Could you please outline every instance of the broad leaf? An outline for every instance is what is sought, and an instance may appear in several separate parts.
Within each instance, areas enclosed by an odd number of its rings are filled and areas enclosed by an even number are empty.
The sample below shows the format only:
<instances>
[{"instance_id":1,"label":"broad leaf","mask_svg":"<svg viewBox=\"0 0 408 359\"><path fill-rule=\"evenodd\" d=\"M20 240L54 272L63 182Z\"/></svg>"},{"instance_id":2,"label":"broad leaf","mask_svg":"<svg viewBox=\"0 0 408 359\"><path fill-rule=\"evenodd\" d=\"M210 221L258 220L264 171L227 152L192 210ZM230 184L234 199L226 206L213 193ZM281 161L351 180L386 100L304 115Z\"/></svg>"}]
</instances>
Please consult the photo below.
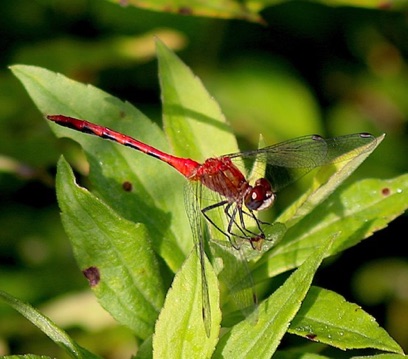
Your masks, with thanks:
<instances>
[{"instance_id":1,"label":"broad leaf","mask_svg":"<svg viewBox=\"0 0 408 359\"><path fill-rule=\"evenodd\" d=\"M131 221L144 223L149 231L154 249L166 262L173 271L180 267L186 255L191 248L190 231L184 209L183 198L183 178L166 165L128 148L51 124L50 125L57 136L70 138L80 143L86 153L90 166L89 178L92 185L92 191L102 199L122 217ZM20 65L12 67L13 72L20 79L41 112L45 114L62 114L84 119L113 128L123 133L129 134L166 152L171 152L161 130L130 104L119 100L98 89L71 80L61 75L37 67ZM130 192L123 189L125 185L131 188Z\"/></svg>"},{"instance_id":2,"label":"broad leaf","mask_svg":"<svg viewBox=\"0 0 408 359\"><path fill-rule=\"evenodd\" d=\"M165 164L125 147L67 129L51 125L57 135L76 139L84 149L90 164L90 179L92 193L76 185L71 169L63 159L59 162L58 193L64 224L73 243L78 262L103 305L122 323L132 328L136 335L145 339L143 358L153 346L157 358L167 353L172 346L180 355L200 352L204 356L210 356L215 347L220 317L215 275L209 263L205 264L211 307L211 330L208 336L203 328L200 266L195 251L191 252L193 242L183 203L183 178ZM320 171L312 190L279 219L284 223L271 227L279 240L289 225L289 229L284 238L257 263L255 279L260 281L299 266L298 270L248 318L232 328L220 341L216 354L238 357L250 353L252 357L268 357L273 354L306 294L315 271L324 257L353 245L390 221L407 207L407 179L402 177L393 181L363 181L347 187L337 188L374 148L369 148L342 164ZM182 62L158 41L159 71L163 97L164 126L171 148L161 130L133 107L91 86L85 86L46 70L28 66L14 66L13 70L23 83L42 112L48 114L62 114L88 120L133 136L164 151L199 160L236 151L236 143L217 104L206 91L202 84ZM156 326L157 333L152 342L153 326L162 305L170 271L175 272L182 266L165 301L165 306ZM335 243L331 250L326 249L336 233ZM185 336L198 336L185 342ZM168 266L160 265L161 258ZM192 216L201 214L196 209ZM187 201L187 207L195 208ZM192 253L182 265L188 253Z\"/></svg>"},{"instance_id":3,"label":"broad leaf","mask_svg":"<svg viewBox=\"0 0 408 359\"><path fill-rule=\"evenodd\" d=\"M62 212L62 218L65 229L69 235L79 265L100 303L121 323L131 328L138 337L145 339L153 333L153 327L164 300L165 288L161 278L159 265L145 228L142 224L135 224L120 217L113 211L97 198L85 189L78 187L75 183L72 171L65 160L61 159L58 166L57 189L58 198Z\"/></svg>"},{"instance_id":4,"label":"broad leaf","mask_svg":"<svg viewBox=\"0 0 408 359\"><path fill-rule=\"evenodd\" d=\"M332 254L341 251L354 245L368 237L374 232L383 228L392 220L403 213L408 207L408 175L404 175L391 180L366 179L341 188L335 192L325 201L287 231L285 237L276 247L271 249L257 264L254 276L257 281L274 276L285 271L296 267L304 261L314 249L321 245L322 239L333 233L338 233Z\"/></svg>"},{"instance_id":5,"label":"broad leaf","mask_svg":"<svg viewBox=\"0 0 408 359\"><path fill-rule=\"evenodd\" d=\"M311 340L328 344L344 350L349 349L374 348L380 350L398 353L402 354L403 352L401 348L387 333L384 329L380 327L373 317L362 310L362 308L355 304L347 302L342 296L334 292L315 287L311 288L303 303L301 308L292 322L289 329L290 333L303 336Z\"/></svg>"},{"instance_id":6,"label":"broad leaf","mask_svg":"<svg viewBox=\"0 0 408 359\"><path fill-rule=\"evenodd\" d=\"M129 261L132 252L136 263L139 256L125 244L132 246L136 241L135 250L146 251L145 256L151 255L151 248L162 257L173 271L178 268L184 258L184 252L191 248L191 233L184 212L182 189L183 179L164 164L156 162L156 166L152 166L152 160L121 146L52 125L55 132L61 136L70 137L81 143L90 163L90 179L93 191L101 200L75 185L70 169L64 162L60 163L59 187L60 203L63 210L64 223L73 242L80 266L88 277L102 304L121 322L129 326L142 338L148 337L152 331L152 323L156 317L159 304L163 299L161 292L162 284L153 280L152 285L158 287L160 295L153 301L149 297L150 289L139 310L130 315L147 289L138 285L138 268ZM13 71L19 77L42 112L49 114L65 114L92 121L132 135L165 151L171 152L160 131L134 108L93 87L80 84L46 70L27 66L14 66ZM203 133L202 118L209 119L218 111L216 121L225 122L218 107L205 90L201 83L177 57L159 43L161 84L165 93L164 105L168 110L172 106L180 111L181 116L167 116L165 120L173 143L182 143L187 148L193 148L201 141L208 144L197 152L212 151L220 146L237 145L224 122L219 128L220 136L196 140L195 136ZM200 98L199 102L180 102L180 96L172 97L175 90L180 95L187 86L192 98ZM190 137L181 136L175 129L187 123L194 135ZM151 265L143 269L153 269L147 278L160 276L155 269L154 258L150 257ZM191 124L183 116L190 111L192 115L201 114L200 118ZM136 226L130 222L143 222L148 231ZM120 297L125 293L128 300L121 302ZM107 253L101 253L96 249L103 247ZM178 213L170 219L170 207L172 213ZM178 79L177 84L173 83L172 78ZM112 300L115 295L119 297L116 301ZM204 158L208 153L199 156ZM146 311L145 317L140 316Z\"/></svg>"}]
</instances>

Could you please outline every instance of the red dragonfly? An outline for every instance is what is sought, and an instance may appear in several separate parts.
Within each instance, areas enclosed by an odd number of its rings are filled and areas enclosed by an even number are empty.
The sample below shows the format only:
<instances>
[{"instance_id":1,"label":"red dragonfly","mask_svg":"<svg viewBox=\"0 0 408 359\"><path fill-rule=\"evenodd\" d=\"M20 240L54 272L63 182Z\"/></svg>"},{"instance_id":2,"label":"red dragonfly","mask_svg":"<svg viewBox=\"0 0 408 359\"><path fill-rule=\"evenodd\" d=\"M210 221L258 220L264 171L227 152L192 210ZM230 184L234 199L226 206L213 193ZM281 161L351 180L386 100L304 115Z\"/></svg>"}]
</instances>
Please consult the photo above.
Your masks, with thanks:
<instances>
[{"instance_id":1,"label":"red dragonfly","mask_svg":"<svg viewBox=\"0 0 408 359\"><path fill-rule=\"evenodd\" d=\"M163 152L131 137L101 126L85 121L62 115L48 115L46 118L62 126L113 141L137 150L169 164L190 181L199 183L212 192L218 194L219 200L200 209L205 219L219 231L226 236L234 248L239 249L242 243L246 241L254 248L260 249L263 241L268 239L264 230L266 223L258 219L255 212L267 209L272 206L276 198L276 194L283 188L317 167L345 160L362 152L360 148L376 142L375 137L367 133L354 134L326 139L318 135L312 135L301 137L256 150L225 155L219 157L207 159L204 163L199 163L191 159L177 157ZM197 241L202 269L203 297L203 314L206 331L209 336L209 299L204 268L204 247L201 233L195 233L197 220L189 218L192 223L194 237ZM265 174L251 185L235 162L243 160L256 161L264 164ZM209 214L218 208L222 208L226 218L226 228L222 228ZM251 228L247 227L246 222L256 224Z\"/></svg>"}]
</instances>

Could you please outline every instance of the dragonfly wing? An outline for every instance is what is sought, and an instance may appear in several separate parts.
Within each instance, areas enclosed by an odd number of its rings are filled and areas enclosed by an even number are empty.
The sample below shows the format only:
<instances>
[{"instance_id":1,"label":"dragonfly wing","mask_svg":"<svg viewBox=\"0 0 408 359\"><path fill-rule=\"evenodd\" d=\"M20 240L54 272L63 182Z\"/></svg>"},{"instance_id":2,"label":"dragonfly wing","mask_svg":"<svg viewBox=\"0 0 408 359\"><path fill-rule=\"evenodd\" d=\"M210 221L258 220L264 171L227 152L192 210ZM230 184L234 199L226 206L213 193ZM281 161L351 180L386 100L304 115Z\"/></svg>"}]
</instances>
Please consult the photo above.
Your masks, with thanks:
<instances>
[{"instance_id":1,"label":"dragonfly wing","mask_svg":"<svg viewBox=\"0 0 408 359\"><path fill-rule=\"evenodd\" d=\"M301 137L280 143L257 150L229 155L229 157L234 158L242 157L245 160L256 160L266 163L266 176L270 181L274 190L278 191L301 177L317 167L346 160L357 155L362 152L368 151L372 146L366 146L371 143L374 147L376 140L374 136L367 134L352 134L349 135L325 139L317 135L312 135Z\"/></svg>"},{"instance_id":2,"label":"dragonfly wing","mask_svg":"<svg viewBox=\"0 0 408 359\"><path fill-rule=\"evenodd\" d=\"M184 197L185 199L185 206L191 227L194 243L195 241L195 247L200 262L201 270L202 301L202 313L205 330L208 338L210 337L211 329L211 311L209 294L208 283L205 269L207 260L204 248L204 228L203 219L198 199L201 195L202 187L200 183L189 183L186 184Z\"/></svg>"},{"instance_id":3,"label":"dragonfly wing","mask_svg":"<svg viewBox=\"0 0 408 359\"><path fill-rule=\"evenodd\" d=\"M190 220L197 239L197 247L204 249L204 234L208 234L210 239L209 246L212 256L214 266L216 270L223 289L226 290L226 296L229 310L235 313L233 317L244 318L256 308L256 298L253 279L248 266L243 249L244 246L250 246L246 239L232 239L239 249L234 248L223 233L214 226L214 224L224 231L226 231L228 219L223 206L216 207L206 212L213 224L205 220L204 216L201 212L202 209L214 204L221 203L224 199L219 194L198 183L192 183L189 190L195 198L186 205L190 208ZM203 287L203 293L208 292L208 288ZM199 214L202 220L197 220L197 214ZM203 303L206 303L206 298L203 296ZM206 307L204 305L203 309L205 314ZM207 280L203 277L203 284ZM239 221L239 217L235 220Z\"/></svg>"},{"instance_id":4,"label":"dragonfly wing","mask_svg":"<svg viewBox=\"0 0 408 359\"><path fill-rule=\"evenodd\" d=\"M345 161L362 153L366 153L374 148L377 142L376 137L370 134L366 133L357 133L359 134L354 134L337 137L333 138L325 139L328 149L326 160L324 164L331 163L335 163Z\"/></svg>"},{"instance_id":5,"label":"dragonfly wing","mask_svg":"<svg viewBox=\"0 0 408 359\"><path fill-rule=\"evenodd\" d=\"M257 309L257 299L254 282L244 251L244 243L241 244L241 248L237 250L230 245L224 245L219 241L215 241L211 247L214 258L219 259L218 263L221 264L219 270L219 279L222 285L221 286L226 292L224 304L223 318L225 326L230 326L248 316Z\"/></svg>"}]
</instances>

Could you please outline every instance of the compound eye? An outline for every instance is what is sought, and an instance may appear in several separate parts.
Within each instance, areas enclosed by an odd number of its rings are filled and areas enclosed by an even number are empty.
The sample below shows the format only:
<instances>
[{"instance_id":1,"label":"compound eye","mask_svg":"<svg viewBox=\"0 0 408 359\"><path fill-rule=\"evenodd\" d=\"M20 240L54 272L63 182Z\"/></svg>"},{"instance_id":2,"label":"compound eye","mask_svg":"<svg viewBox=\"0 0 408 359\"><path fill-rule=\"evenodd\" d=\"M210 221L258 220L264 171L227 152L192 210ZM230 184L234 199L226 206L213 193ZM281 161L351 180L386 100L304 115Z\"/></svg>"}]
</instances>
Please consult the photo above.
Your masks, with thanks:
<instances>
[{"instance_id":1,"label":"compound eye","mask_svg":"<svg viewBox=\"0 0 408 359\"><path fill-rule=\"evenodd\" d=\"M270 183L265 178L261 178L256 181L254 186L249 190L245 197L245 204L248 209L255 210L263 210L268 208L274 203L275 195L272 190Z\"/></svg>"}]
</instances>

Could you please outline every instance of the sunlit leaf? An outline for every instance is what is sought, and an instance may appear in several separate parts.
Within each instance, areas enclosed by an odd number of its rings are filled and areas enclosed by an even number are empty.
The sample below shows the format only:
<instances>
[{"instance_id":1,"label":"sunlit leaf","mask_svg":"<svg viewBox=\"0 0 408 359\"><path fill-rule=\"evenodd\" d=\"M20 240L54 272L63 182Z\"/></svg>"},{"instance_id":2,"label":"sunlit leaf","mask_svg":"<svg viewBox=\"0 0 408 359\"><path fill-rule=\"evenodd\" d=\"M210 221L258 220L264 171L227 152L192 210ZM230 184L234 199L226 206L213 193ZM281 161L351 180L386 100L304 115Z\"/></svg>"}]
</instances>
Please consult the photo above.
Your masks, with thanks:
<instances>
[{"instance_id":1,"label":"sunlit leaf","mask_svg":"<svg viewBox=\"0 0 408 359\"><path fill-rule=\"evenodd\" d=\"M183 202L183 178L165 164L125 147L63 128L51 125L57 135L74 139L83 147L90 164L90 191L78 186L71 169L64 159L59 162L58 195L65 227L70 236L80 266L103 306L118 320L131 328L138 337L144 339L142 357L147 357L151 347L159 358L174 348L179 354L210 356L216 344L220 319L216 279L210 263L205 264L211 305L211 331L206 336L202 308L203 301L199 261L196 256ZM254 274L256 281L264 280L290 269L300 266L275 293L263 302L248 318L233 326L222 338L216 350L217 355L240 357L271 357L306 295L314 273L324 257L350 247L384 226L407 208L407 179L403 177L391 181L367 180L347 186L341 184L373 150L373 146L346 161L320 171L310 191L282 216L280 226L275 226L276 245L258 261ZM23 83L42 112L48 114L63 114L88 120L133 136L166 152L191 157L200 161L209 157L237 151L236 142L218 106L192 72L158 40L159 74L162 88L164 125L169 144L160 129L133 107L91 86L85 86L43 69L27 66L14 66L13 71ZM374 342L370 337L368 346L397 351L389 340ZM164 300L173 273L180 269L170 290ZM334 346L345 347L338 335ZM156 336L152 335L157 317ZM376 331L368 327L368 332L377 335ZM158 316L164 301L166 306ZM328 249L331 240L335 245Z\"/></svg>"},{"instance_id":2,"label":"sunlit leaf","mask_svg":"<svg viewBox=\"0 0 408 359\"><path fill-rule=\"evenodd\" d=\"M201 268L199 259L197 255L197 251L193 250L176 276L166 298L166 302L157 322L153 343L154 357L159 358L166 357L170 352L172 357L187 358L210 358L218 339L221 318L221 314L218 304L217 279L213 270L207 264L206 275L210 296L211 316L210 323L211 330L209 338L207 336L203 321L202 305L196 305L202 302Z\"/></svg>"},{"instance_id":3,"label":"sunlit leaf","mask_svg":"<svg viewBox=\"0 0 408 359\"><path fill-rule=\"evenodd\" d=\"M72 171L64 159L59 161L57 181L57 192L62 214L63 224L70 237L78 263L99 301L119 322L128 326L141 338L146 338L153 333L153 327L164 300L165 290L160 274L159 264L155 256L145 228L142 224L135 224L120 217L88 191L79 187L75 183Z\"/></svg>"},{"instance_id":4,"label":"sunlit leaf","mask_svg":"<svg viewBox=\"0 0 408 359\"><path fill-rule=\"evenodd\" d=\"M180 267L192 244L189 235L190 231L184 209L183 194L183 179L166 165L128 148L51 124L52 128L58 136L72 138L83 147L90 165L89 179L92 184L92 191L106 202L114 210L123 217L134 222L142 222L148 227L150 235L154 238L152 245L173 271ZM119 100L98 89L71 80L63 76L41 68L21 65L12 67L13 71L22 82L42 113L47 114L62 114L92 121L134 136L165 151L171 152L161 130L130 104ZM170 221L170 210L179 214ZM168 191L169 183L172 183L173 191ZM131 187L130 192L124 189L125 185ZM167 193L159 197L158 193Z\"/></svg>"},{"instance_id":5,"label":"sunlit leaf","mask_svg":"<svg viewBox=\"0 0 408 359\"><path fill-rule=\"evenodd\" d=\"M189 157L197 161L203 161L210 157L219 156L234 151L238 151L236 139L218 104L205 88L200 79L172 52L161 42L161 41L157 41L157 50L159 62L159 74L162 93L164 128L176 153L184 157Z\"/></svg>"},{"instance_id":6,"label":"sunlit leaf","mask_svg":"<svg viewBox=\"0 0 408 359\"><path fill-rule=\"evenodd\" d=\"M384 329L380 327L373 317L363 311L363 309L355 304L347 302L343 297L336 293L316 287L312 287L309 292L304 301L301 308L292 322L289 329L289 333L300 335L314 341L325 343L343 349L350 349L373 348L385 351L393 352L403 354L402 349L388 334Z\"/></svg>"},{"instance_id":7,"label":"sunlit leaf","mask_svg":"<svg viewBox=\"0 0 408 359\"><path fill-rule=\"evenodd\" d=\"M66 351L72 358L85 359L95 359L99 357L89 352L85 349L81 347L76 343L60 328L53 323L53 322L31 306L0 290L0 299L2 300L19 312L42 331L58 345Z\"/></svg>"},{"instance_id":8,"label":"sunlit leaf","mask_svg":"<svg viewBox=\"0 0 408 359\"><path fill-rule=\"evenodd\" d=\"M333 248L333 254L352 246L372 235L372 233L385 227L388 223L401 214L408 208L408 175L404 175L391 180L368 179L359 181L347 186L344 186L336 191L325 201L287 231L284 239L276 247L271 249L260 261L255 275L257 279L273 276L295 267L304 261L316 247L320 246L322 239L331 234L338 233L338 237Z\"/></svg>"},{"instance_id":9,"label":"sunlit leaf","mask_svg":"<svg viewBox=\"0 0 408 359\"><path fill-rule=\"evenodd\" d=\"M315 176L313 182L306 193L302 196L281 215L276 221L285 223L286 227L291 227L298 221L304 217L320 204L344 182L361 164L380 144L384 138L384 134L376 139L372 137L370 142L358 148L354 148L349 152L345 151L335 163L322 167Z\"/></svg>"},{"instance_id":10,"label":"sunlit leaf","mask_svg":"<svg viewBox=\"0 0 408 359\"><path fill-rule=\"evenodd\" d=\"M52 358L48 356L29 354L25 355L16 355L4 356L0 357L3 359L50 359Z\"/></svg>"},{"instance_id":11,"label":"sunlit leaf","mask_svg":"<svg viewBox=\"0 0 408 359\"><path fill-rule=\"evenodd\" d=\"M216 351L216 355L227 357L240 358L270 358L276 350L292 319L298 310L303 299L306 295L309 288L315 272L323 259L326 256L333 241L333 236L329 236L319 248L300 266L298 270L291 275L282 286L275 291L268 299L261 303L257 311L255 312L245 320L238 324L222 337Z\"/></svg>"},{"instance_id":12,"label":"sunlit leaf","mask_svg":"<svg viewBox=\"0 0 408 359\"><path fill-rule=\"evenodd\" d=\"M221 2L218 0L208 0L204 1L194 0L191 1L185 0L109 0L122 5L128 6L129 5L155 11L159 11L184 15L191 15L224 18L236 18L249 21L261 22L261 18L251 7L246 5L245 2L234 0L225 0Z\"/></svg>"}]
</instances>

